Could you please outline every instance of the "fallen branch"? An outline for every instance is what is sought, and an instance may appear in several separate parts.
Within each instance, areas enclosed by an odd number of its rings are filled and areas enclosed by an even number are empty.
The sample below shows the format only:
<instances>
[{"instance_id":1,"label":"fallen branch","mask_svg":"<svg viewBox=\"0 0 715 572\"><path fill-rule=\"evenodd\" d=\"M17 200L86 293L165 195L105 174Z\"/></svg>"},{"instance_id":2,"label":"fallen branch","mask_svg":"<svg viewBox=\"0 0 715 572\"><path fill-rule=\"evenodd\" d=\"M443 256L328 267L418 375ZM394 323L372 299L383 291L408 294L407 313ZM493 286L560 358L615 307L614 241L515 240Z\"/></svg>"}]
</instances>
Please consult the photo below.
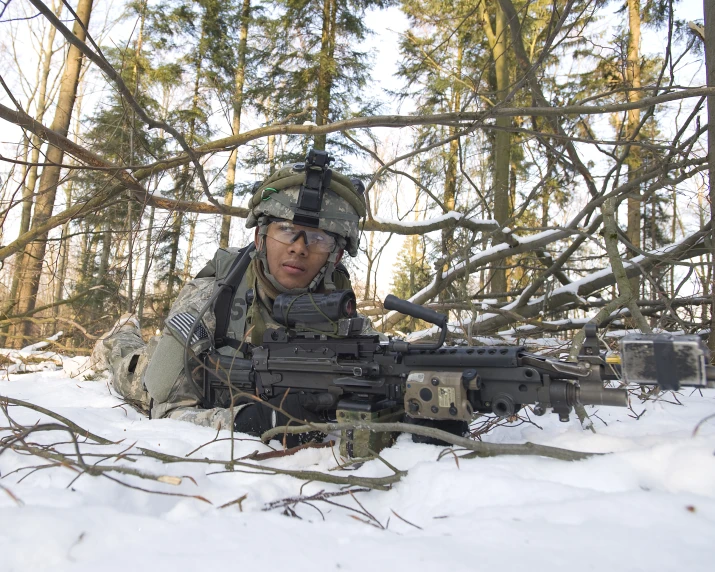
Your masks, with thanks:
<instances>
[{"instance_id":1,"label":"fallen branch","mask_svg":"<svg viewBox=\"0 0 715 572\"><path fill-rule=\"evenodd\" d=\"M78 435L92 440L99 444L106 445L113 445L117 443L96 435L81 427L65 417L43 407L21 400L0 395L0 405L14 405L24 407L36 411L63 423L71 430Z\"/></svg>"},{"instance_id":2,"label":"fallen branch","mask_svg":"<svg viewBox=\"0 0 715 572\"><path fill-rule=\"evenodd\" d=\"M572 451L564 449L530 443L520 444L505 444L478 442L434 428L404 423L364 423L316 423L309 425L276 427L264 433L260 438L265 441L284 433L297 434L318 430L327 433L345 430L367 430L373 432L401 432L439 439L448 443L459 446L474 452L479 456L484 457L503 455L534 455L569 461L582 460L602 453L592 453Z\"/></svg>"}]
</instances>

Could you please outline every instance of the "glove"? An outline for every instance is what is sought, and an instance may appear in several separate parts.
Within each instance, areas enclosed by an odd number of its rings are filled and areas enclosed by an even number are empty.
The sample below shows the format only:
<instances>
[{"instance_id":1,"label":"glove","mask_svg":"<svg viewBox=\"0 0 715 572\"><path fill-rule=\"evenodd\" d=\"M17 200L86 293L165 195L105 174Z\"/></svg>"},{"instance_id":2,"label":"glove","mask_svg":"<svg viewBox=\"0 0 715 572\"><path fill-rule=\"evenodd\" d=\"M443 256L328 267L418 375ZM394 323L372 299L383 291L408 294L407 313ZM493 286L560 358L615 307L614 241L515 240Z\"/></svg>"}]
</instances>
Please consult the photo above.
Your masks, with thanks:
<instances>
[{"instance_id":1,"label":"glove","mask_svg":"<svg viewBox=\"0 0 715 572\"><path fill-rule=\"evenodd\" d=\"M289 422L289 417L282 412L307 423L326 422L325 416L318 413L314 410L314 395L303 392L291 393L283 399L282 394L267 401L276 407L280 407L282 411L275 410L261 403L248 401L248 405L240 410L236 416L234 423L235 431L259 436L269 429L280 426L286 426ZM326 435L319 431L312 431L307 433L295 434L286 433L285 438L286 446L290 448L309 442L321 442Z\"/></svg>"}]
</instances>

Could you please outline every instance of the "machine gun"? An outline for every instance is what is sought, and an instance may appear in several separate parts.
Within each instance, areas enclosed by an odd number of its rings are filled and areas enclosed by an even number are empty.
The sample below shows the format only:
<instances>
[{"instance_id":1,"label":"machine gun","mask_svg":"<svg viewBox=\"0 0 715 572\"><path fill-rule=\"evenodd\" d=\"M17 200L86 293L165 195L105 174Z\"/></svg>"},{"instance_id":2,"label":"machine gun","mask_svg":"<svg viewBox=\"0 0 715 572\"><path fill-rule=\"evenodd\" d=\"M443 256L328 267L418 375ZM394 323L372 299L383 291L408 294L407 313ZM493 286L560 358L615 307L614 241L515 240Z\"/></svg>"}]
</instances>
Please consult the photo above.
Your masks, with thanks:
<instances>
[{"instance_id":1,"label":"machine gun","mask_svg":"<svg viewBox=\"0 0 715 572\"><path fill-rule=\"evenodd\" d=\"M478 411L508 418L528 404L540 416L551 410L566 422L575 405L627 406L627 389L606 387L604 383L620 379L641 384L657 384L666 389L677 389L681 386L715 386L715 367L707 365L711 355L698 336L626 336L622 342L622 366L607 363L599 349L595 325L586 327L586 338L576 362L569 362L528 353L523 346L444 347L447 330L447 316L389 295L383 306L439 326L440 340L431 344L416 344L398 340L386 340L376 333L364 333L364 318L357 316L353 291L342 291L326 294L280 295L275 302L272 316L282 327L266 330L262 345L253 348L248 359L211 352L204 357L204 407L228 407L235 396L247 393L269 399L289 391L310 393L315 410L334 411L338 422L383 422L402 421L439 424L448 421L470 422ZM389 445L394 435L360 430L342 432L341 455L360 458Z\"/></svg>"}]
</instances>

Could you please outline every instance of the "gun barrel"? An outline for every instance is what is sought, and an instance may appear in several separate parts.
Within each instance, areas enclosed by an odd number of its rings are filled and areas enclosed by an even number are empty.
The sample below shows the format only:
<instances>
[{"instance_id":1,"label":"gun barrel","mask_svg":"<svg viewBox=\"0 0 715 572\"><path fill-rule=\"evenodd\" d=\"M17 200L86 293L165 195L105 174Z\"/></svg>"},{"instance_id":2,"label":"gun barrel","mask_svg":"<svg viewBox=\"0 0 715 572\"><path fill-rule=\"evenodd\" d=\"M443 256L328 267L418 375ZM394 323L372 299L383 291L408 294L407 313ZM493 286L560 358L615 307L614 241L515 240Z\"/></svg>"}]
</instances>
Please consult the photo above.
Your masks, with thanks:
<instances>
[{"instance_id":1,"label":"gun barrel","mask_svg":"<svg viewBox=\"0 0 715 572\"><path fill-rule=\"evenodd\" d=\"M599 405L619 407L627 407L628 403L627 393L625 389L605 388L599 383L582 383L579 388L578 395L578 401L584 405Z\"/></svg>"}]
</instances>

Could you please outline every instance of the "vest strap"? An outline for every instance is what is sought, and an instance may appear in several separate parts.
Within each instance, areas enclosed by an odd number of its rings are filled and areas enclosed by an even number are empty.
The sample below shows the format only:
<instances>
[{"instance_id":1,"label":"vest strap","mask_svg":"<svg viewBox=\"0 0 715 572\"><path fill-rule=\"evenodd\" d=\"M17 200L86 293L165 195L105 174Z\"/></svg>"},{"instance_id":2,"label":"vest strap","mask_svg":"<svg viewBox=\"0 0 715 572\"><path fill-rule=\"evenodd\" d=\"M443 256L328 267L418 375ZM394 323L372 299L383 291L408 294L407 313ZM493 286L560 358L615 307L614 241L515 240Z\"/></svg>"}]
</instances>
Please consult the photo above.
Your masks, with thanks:
<instances>
[{"instance_id":1,"label":"vest strap","mask_svg":"<svg viewBox=\"0 0 715 572\"><path fill-rule=\"evenodd\" d=\"M251 261L251 252L256 248L252 242L250 245L238 251L237 255L224 277L232 277L231 282L217 280L217 287L226 286L219 295L214 305L214 312L216 319L216 327L214 338L216 348L222 347L227 345L237 350L240 346L240 342L226 336L231 318L231 310L238 287L247 271L249 265Z\"/></svg>"}]
</instances>

